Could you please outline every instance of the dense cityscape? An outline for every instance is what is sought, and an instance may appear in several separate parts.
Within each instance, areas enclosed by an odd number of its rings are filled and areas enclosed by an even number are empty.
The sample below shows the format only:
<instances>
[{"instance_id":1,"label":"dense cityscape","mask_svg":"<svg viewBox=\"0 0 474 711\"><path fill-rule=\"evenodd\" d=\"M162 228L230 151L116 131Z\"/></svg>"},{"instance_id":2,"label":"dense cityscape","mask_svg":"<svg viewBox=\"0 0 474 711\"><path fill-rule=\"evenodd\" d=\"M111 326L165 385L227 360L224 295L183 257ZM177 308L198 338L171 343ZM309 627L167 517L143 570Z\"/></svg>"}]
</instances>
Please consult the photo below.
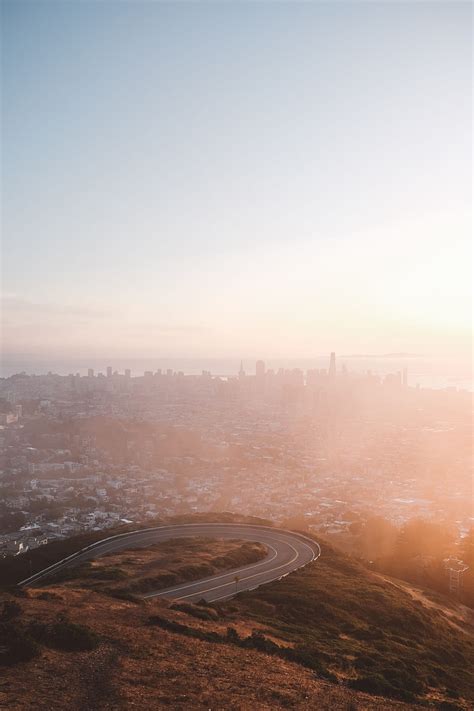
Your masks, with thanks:
<instances>
[{"instance_id":1,"label":"dense cityscape","mask_svg":"<svg viewBox=\"0 0 474 711\"><path fill-rule=\"evenodd\" d=\"M249 375L242 364L236 377L215 377L206 370L199 377L172 371L146 371L142 377L132 377L130 370L120 373L108 367L104 375L90 369L87 376L29 375L22 373L0 380L0 501L0 556L16 555L58 538L109 528L125 522L141 523L185 513L231 511L267 519L280 524L298 519L311 531L323 533L349 548L352 532L376 515L399 527L411 519L424 519L449 526L458 544L472 526L471 393L451 388L436 390L408 386L406 370L380 378L373 373L354 373L339 367L333 352L325 370L267 370L262 360Z\"/></svg>"}]
</instances>

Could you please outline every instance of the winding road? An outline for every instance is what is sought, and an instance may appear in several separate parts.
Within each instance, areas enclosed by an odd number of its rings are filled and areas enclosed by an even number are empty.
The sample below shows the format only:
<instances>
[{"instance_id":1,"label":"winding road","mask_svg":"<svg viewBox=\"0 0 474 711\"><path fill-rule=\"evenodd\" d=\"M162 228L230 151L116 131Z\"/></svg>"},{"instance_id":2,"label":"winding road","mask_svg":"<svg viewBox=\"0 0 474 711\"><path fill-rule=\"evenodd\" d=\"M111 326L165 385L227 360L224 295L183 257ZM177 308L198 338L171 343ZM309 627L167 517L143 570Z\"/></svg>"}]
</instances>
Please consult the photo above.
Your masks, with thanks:
<instances>
[{"instance_id":1,"label":"winding road","mask_svg":"<svg viewBox=\"0 0 474 711\"><path fill-rule=\"evenodd\" d=\"M253 589L263 584L279 579L317 559L321 553L319 544L301 534L281 529L257 525L226 523L193 523L162 526L113 536L97 542L50 566L20 582L19 585L25 587L32 585L55 573L83 562L113 552L138 547L143 547L172 539L186 537L200 537L241 540L259 542L267 548L267 555L260 561L193 582L189 582L146 594L144 598L164 597L191 602L199 600L216 601L231 597L238 592Z\"/></svg>"}]
</instances>

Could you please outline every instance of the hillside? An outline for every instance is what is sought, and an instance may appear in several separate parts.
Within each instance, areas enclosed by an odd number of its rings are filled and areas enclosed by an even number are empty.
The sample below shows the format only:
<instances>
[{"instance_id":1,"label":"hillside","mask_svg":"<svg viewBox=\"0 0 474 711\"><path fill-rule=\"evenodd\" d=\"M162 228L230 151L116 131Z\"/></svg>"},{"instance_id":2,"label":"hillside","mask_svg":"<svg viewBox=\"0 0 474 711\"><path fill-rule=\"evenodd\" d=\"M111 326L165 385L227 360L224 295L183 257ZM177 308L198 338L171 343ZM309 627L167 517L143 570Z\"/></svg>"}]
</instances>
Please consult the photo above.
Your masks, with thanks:
<instances>
[{"instance_id":1,"label":"hillside","mask_svg":"<svg viewBox=\"0 0 474 711\"><path fill-rule=\"evenodd\" d=\"M473 685L468 673L473 661L473 628L471 618L462 609L395 581L376 575L324 543L321 560L279 581L240 595L226 603L193 605L156 599L145 602L110 597L110 577L129 583L131 569L146 570L158 557L171 573L187 565L182 541L152 547L102 559L100 564L44 587L27 590L22 597L3 593L6 603L1 623L0 661L3 665L0 686L0 709L119 709L123 708L224 709L407 709L423 705L443 709L469 709L474 699ZM188 542L193 558L207 565L230 554L241 553L239 544L193 540ZM99 569L102 577L91 578L90 572Z\"/></svg>"},{"instance_id":2,"label":"hillside","mask_svg":"<svg viewBox=\"0 0 474 711\"><path fill-rule=\"evenodd\" d=\"M178 711L194 709L227 709L269 711L273 709L293 708L312 711L316 708L342 711L355 710L410 709L407 705L369 697L318 679L313 672L298 665L258 651L186 636L149 624L150 611L186 623L189 614L168 609L164 603L141 605L115 600L90 592L56 588L48 591L31 591L29 600L21 600L21 625L27 627L37 620L50 631L39 644L40 654L29 661L3 668L0 683L0 707L15 711L57 711L67 708L77 711L128 709L172 709ZM64 621L63 616L85 631L82 635ZM78 651L68 651L76 645Z\"/></svg>"},{"instance_id":3,"label":"hillside","mask_svg":"<svg viewBox=\"0 0 474 711\"><path fill-rule=\"evenodd\" d=\"M227 614L257 622L263 626L265 632L277 638L280 645L288 645L299 651L302 661L332 679L346 683L353 688L411 701L444 703L446 707L471 708L474 701L474 682L470 671L474 665L474 621L470 610L443 597L370 572L357 562L323 543L323 553L317 564L298 571L283 580L240 595L224 607Z\"/></svg>"}]
</instances>

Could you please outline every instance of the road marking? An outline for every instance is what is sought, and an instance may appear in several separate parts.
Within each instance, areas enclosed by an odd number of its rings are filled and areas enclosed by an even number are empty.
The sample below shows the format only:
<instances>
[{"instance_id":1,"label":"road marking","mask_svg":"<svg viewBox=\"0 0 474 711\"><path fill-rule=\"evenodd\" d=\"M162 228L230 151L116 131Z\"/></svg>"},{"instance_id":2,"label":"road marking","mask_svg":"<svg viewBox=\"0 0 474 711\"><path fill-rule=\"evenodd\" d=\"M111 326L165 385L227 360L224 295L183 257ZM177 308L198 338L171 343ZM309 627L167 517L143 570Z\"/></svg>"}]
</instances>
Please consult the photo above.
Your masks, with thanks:
<instances>
[{"instance_id":1,"label":"road marking","mask_svg":"<svg viewBox=\"0 0 474 711\"><path fill-rule=\"evenodd\" d=\"M214 581L232 574L237 574L243 570L247 571L251 569L272 562L277 557L278 553L276 549L269 544L264 544L266 547L271 548L274 554L270 559L266 558L255 564L249 566L245 566L239 569L228 571L228 572L215 577L211 576L210 580ZM206 578L199 580L195 580L194 582L183 585L177 586L145 595L142 597L146 598L150 598L154 597L195 586L203 582L205 582Z\"/></svg>"},{"instance_id":2,"label":"road marking","mask_svg":"<svg viewBox=\"0 0 474 711\"><path fill-rule=\"evenodd\" d=\"M321 548L317 542L303 534L271 527L247 524L219 523L190 523L188 524L171 524L132 531L115 535L98 541L80 550L53 564L18 583L19 586L28 585L40 580L49 574L58 572L63 569L92 558L131 547L141 548L145 544L154 544L174 538L172 533L178 529L189 529L188 535L220 536L214 533L216 528L233 529L231 538L239 539L239 533L243 532L247 534L244 540L257 540L273 550L275 555L250 566L231 571L208 580L213 582L227 576L269 564L277 557L278 551L265 541L265 534L274 542L284 543L292 548L296 555L288 562L269 570L264 570L240 579L243 581L271 573L292 564L301 555L285 537L296 537L300 545L309 550L311 555L310 560L297 566L283 575L285 575L319 558L321 554ZM203 594L235 584L235 580L226 583L189 594L175 599L179 600ZM202 584L206 579L167 590L146 595L145 598L158 596ZM215 601L233 596L232 592L213 599ZM254 586L253 590L261 584L275 581L275 577ZM174 536L178 538L185 538L185 534ZM302 540L306 539L311 545Z\"/></svg>"},{"instance_id":3,"label":"road marking","mask_svg":"<svg viewBox=\"0 0 474 711\"><path fill-rule=\"evenodd\" d=\"M265 572L271 573L287 566L294 562L299 556L299 552L289 543L286 544L295 551L295 556L289 561L283 564L272 569L241 578L240 582L256 577L263 574ZM234 581L230 581L227 583L209 588L203 591L200 591L176 598L173 598L178 601L191 597L197 594L205 594L214 590L234 584ZM267 582L272 582L270 581L264 581Z\"/></svg>"}]
</instances>

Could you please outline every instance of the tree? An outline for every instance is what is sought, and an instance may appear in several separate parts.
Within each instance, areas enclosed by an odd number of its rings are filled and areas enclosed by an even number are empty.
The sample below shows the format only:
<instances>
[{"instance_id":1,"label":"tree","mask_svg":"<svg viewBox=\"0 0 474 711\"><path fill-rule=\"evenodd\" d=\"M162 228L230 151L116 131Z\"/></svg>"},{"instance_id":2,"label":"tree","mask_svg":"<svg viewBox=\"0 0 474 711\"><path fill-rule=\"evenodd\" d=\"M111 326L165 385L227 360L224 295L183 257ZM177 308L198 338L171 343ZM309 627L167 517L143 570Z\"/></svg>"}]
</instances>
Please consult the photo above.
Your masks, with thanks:
<instances>
[{"instance_id":1,"label":"tree","mask_svg":"<svg viewBox=\"0 0 474 711\"><path fill-rule=\"evenodd\" d=\"M282 523L282 527L291 530L308 531L308 521L306 517L302 514L298 514L285 519Z\"/></svg>"},{"instance_id":2,"label":"tree","mask_svg":"<svg viewBox=\"0 0 474 711\"><path fill-rule=\"evenodd\" d=\"M11 513L8 513L0 517L0 531L6 533L18 531L26 522L26 518L24 514L20 511L16 511Z\"/></svg>"},{"instance_id":3,"label":"tree","mask_svg":"<svg viewBox=\"0 0 474 711\"><path fill-rule=\"evenodd\" d=\"M392 553L395 545L397 534L397 529L391 522L380 516L373 516L367 520L360 534L359 542L361 555L368 559L374 559L386 556Z\"/></svg>"},{"instance_id":4,"label":"tree","mask_svg":"<svg viewBox=\"0 0 474 711\"><path fill-rule=\"evenodd\" d=\"M429 522L419 519L415 519L406 523L399 535L396 546L395 555L400 561L406 561L417 556L429 556L438 559L442 559L448 555L454 543L454 534L452 530L440 524Z\"/></svg>"}]
</instances>

